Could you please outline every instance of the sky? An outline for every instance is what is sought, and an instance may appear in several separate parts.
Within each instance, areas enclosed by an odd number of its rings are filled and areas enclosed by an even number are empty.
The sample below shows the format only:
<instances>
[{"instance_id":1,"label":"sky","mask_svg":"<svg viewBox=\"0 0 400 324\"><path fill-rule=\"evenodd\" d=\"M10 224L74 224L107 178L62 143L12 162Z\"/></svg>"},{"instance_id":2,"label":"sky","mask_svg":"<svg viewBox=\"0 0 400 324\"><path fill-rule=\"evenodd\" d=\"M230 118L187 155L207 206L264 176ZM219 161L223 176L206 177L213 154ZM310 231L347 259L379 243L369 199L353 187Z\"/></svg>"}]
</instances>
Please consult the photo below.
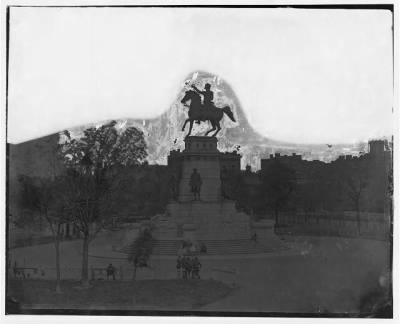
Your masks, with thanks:
<instances>
[{"instance_id":1,"label":"sky","mask_svg":"<svg viewBox=\"0 0 400 324\"><path fill-rule=\"evenodd\" d=\"M393 107L391 11L382 10L327 10L277 9L155 8L11 8L10 27L8 110L8 143L19 143L69 128L114 118L147 118L156 117L166 111L174 101L186 77L196 71L204 71L217 75L231 85L251 125L259 132L269 138L296 143L348 143L393 135Z\"/></svg>"}]
</instances>

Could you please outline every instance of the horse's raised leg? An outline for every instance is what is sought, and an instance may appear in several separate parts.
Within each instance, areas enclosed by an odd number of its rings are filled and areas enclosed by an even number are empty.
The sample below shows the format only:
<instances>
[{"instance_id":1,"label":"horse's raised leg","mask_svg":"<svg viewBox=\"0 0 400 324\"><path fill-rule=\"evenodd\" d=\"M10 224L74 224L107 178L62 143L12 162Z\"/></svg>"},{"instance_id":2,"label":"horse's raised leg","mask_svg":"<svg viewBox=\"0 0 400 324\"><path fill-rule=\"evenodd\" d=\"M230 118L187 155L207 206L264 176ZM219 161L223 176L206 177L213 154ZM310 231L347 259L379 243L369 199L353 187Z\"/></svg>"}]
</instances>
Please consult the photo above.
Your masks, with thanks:
<instances>
[{"instance_id":1,"label":"horse's raised leg","mask_svg":"<svg viewBox=\"0 0 400 324\"><path fill-rule=\"evenodd\" d=\"M194 120L192 119L190 119L190 123L189 134L188 132L187 136L190 136L192 129Z\"/></svg>"},{"instance_id":2,"label":"horse's raised leg","mask_svg":"<svg viewBox=\"0 0 400 324\"><path fill-rule=\"evenodd\" d=\"M214 122L210 120L212 127L212 128L205 133L205 136L209 135L208 134L216 129Z\"/></svg>"},{"instance_id":3,"label":"horse's raised leg","mask_svg":"<svg viewBox=\"0 0 400 324\"><path fill-rule=\"evenodd\" d=\"M220 130L221 130L221 126L220 126L219 122L216 123L217 131L211 136L214 137L215 137Z\"/></svg>"},{"instance_id":4,"label":"horse's raised leg","mask_svg":"<svg viewBox=\"0 0 400 324\"><path fill-rule=\"evenodd\" d=\"M186 119L183 125L182 130L183 132L185 129L186 125L189 120L189 119L190 118Z\"/></svg>"}]
</instances>

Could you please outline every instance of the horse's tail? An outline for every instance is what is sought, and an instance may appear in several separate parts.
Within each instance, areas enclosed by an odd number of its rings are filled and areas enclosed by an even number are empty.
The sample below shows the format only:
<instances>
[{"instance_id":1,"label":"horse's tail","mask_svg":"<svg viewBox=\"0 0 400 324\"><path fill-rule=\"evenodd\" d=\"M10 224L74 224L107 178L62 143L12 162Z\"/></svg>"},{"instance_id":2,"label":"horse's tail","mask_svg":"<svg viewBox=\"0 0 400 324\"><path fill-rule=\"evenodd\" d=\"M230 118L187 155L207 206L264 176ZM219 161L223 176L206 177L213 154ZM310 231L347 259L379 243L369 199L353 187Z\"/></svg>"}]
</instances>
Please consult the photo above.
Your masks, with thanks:
<instances>
[{"instance_id":1,"label":"horse's tail","mask_svg":"<svg viewBox=\"0 0 400 324\"><path fill-rule=\"evenodd\" d=\"M226 107L222 108L223 112L229 117L231 121L236 122L235 118L232 111L231 110L229 106L224 106Z\"/></svg>"}]
</instances>

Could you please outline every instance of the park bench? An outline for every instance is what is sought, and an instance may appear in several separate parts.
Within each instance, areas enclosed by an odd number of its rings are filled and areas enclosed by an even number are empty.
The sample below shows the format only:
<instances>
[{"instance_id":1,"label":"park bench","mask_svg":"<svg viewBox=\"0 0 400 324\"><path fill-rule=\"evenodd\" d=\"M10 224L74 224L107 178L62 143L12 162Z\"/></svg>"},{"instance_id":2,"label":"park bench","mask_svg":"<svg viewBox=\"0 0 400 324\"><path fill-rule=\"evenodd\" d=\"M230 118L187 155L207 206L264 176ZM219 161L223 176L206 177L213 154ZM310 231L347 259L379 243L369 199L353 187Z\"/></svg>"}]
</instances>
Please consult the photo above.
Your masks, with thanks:
<instances>
[{"instance_id":1,"label":"park bench","mask_svg":"<svg viewBox=\"0 0 400 324\"><path fill-rule=\"evenodd\" d=\"M13 268L14 278L28 279L33 278L40 278L41 275L43 275L40 270L39 268L33 267L15 267Z\"/></svg>"},{"instance_id":2,"label":"park bench","mask_svg":"<svg viewBox=\"0 0 400 324\"><path fill-rule=\"evenodd\" d=\"M107 267L101 267L103 268L97 267L92 267L91 270L91 279L94 280L102 280L113 279L112 275L107 278ZM114 267L114 272L115 280L121 280L123 279L123 275L122 268L118 269Z\"/></svg>"}]
</instances>

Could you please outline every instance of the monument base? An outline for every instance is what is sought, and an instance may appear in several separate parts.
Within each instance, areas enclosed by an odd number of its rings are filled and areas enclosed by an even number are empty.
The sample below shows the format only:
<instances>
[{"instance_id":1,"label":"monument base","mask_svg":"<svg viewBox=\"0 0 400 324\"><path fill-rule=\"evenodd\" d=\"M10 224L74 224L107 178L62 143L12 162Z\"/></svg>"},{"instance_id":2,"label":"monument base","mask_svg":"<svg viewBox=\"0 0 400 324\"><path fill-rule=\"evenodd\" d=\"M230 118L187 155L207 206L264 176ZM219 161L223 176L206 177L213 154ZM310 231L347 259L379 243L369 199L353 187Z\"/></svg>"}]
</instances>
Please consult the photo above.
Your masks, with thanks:
<instances>
[{"instance_id":1,"label":"monument base","mask_svg":"<svg viewBox=\"0 0 400 324\"><path fill-rule=\"evenodd\" d=\"M221 178L222 174L232 172L232 176L239 175L234 170L240 171L240 156L235 153L220 153L217 147L217 141L215 137L190 136L185 139L185 148L183 152L174 151L169 158L169 164L175 173L175 178L179 179L175 197L176 201L172 201L167 205L165 214L153 217L154 229L153 236L156 241L154 253L164 255L176 255L185 246L195 247L196 253L203 253L211 255L261 253L282 248L281 240L273 233L273 224L269 222L253 222L248 214L237 210L234 201L223 198ZM201 201L193 201L194 196L192 191L197 189L198 193ZM201 185L193 185L192 181ZM196 173L200 177L198 181ZM188 240L192 244L186 244Z\"/></svg>"},{"instance_id":2,"label":"monument base","mask_svg":"<svg viewBox=\"0 0 400 324\"><path fill-rule=\"evenodd\" d=\"M240 239L246 239L250 238L252 234L250 228L250 218L247 214L237 211L233 201L225 200L218 202L207 202L197 201L181 203L170 203L167 207L167 214L170 215L172 221L181 227L187 227L188 224L192 224L191 235L194 240L210 240L219 239L223 240ZM183 236L185 236L186 231L183 231Z\"/></svg>"},{"instance_id":3,"label":"monument base","mask_svg":"<svg viewBox=\"0 0 400 324\"><path fill-rule=\"evenodd\" d=\"M155 225L153 235L155 242L153 250L153 255L177 255L182 253L183 241L189 241L196 247L195 253L202 255L223 255L244 254L271 253L283 250L287 248L274 232L274 220L263 220L256 222L252 222L249 215L237 211L233 201L226 200L219 202L193 202L181 203L175 202L168 205L168 212L162 215L154 216L151 222ZM128 253L131 245L126 242L118 251ZM135 236L140 229L135 227Z\"/></svg>"}]
</instances>

